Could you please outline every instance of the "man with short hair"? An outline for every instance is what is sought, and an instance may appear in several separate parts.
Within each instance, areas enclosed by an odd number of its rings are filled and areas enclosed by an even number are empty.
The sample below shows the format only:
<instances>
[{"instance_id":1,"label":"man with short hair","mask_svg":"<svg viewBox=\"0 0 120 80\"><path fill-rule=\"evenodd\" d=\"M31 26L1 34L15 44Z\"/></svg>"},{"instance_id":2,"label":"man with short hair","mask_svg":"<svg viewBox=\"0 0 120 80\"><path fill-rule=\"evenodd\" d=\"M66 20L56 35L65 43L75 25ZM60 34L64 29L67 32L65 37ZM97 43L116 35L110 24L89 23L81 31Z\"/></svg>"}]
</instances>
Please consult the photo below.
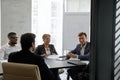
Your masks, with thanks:
<instances>
[{"instance_id":1,"label":"man with short hair","mask_svg":"<svg viewBox=\"0 0 120 80\"><path fill-rule=\"evenodd\" d=\"M65 55L69 58L77 58L81 60L89 60L90 48L90 44L91 43L87 42L87 34L84 32L82 32L78 34L78 36L80 44L77 45L75 49L69 52L69 54Z\"/></svg>"},{"instance_id":2,"label":"man with short hair","mask_svg":"<svg viewBox=\"0 0 120 80\"><path fill-rule=\"evenodd\" d=\"M47 65L46 65L44 60L43 57L42 57L38 55L33 53L35 49L35 36L36 38L35 34L31 33L26 33L21 36L21 40L20 41L22 50L17 52L14 52L9 55L8 62L23 63L29 64L33 64L38 65L40 71L41 79L42 80L56 80L53 78L55 78L53 74L49 69Z\"/></svg>"},{"instance_id":3,"label":"man with short hair","mask_svg":"<svg viewBox=\"0 0 120 80\"><path fill-rule=\"evenodd\" d=\"M68 58L77 58L81 60L89 60L90 50L90 44L87 40L87 34L84 32L80 32L78 35L79 40L80 44L77 45L75 49L69 52L66 56ZM81 66L79 67L72 68L67 70L69 71L67 71L69 75L70 75L73 80L78 80L78 76L77 78L78 73L83 72L81 71L85 71L83 69L85 68Z\"/></svg>"},{"instance_id":4,"label":"man with short hair","mask_svg":"<svg viewBox=\"0 0 120 80\"><path fill-rule=\"evenodd\" d=\"M12 52L18 51L21 50L20 46L17 45L17 38L18 38L16 33L15 32L11 32L9 33L8 34L8 40L9 40L7 44L3 45L0 50L0 59L8 59L8 55Z\"/></svg>"}]
</instances>

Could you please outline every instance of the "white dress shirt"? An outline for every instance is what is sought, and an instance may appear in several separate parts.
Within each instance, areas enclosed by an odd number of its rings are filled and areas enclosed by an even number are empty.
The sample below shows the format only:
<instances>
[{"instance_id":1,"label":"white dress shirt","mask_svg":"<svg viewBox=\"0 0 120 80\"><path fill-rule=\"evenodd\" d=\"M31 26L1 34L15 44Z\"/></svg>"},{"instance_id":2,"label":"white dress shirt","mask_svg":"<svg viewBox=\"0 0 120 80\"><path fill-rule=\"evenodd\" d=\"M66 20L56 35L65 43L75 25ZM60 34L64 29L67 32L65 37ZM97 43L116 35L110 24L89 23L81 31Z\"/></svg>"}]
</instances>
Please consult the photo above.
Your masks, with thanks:
<instances>
[{"instance_id":1,"label":"white dress shirt","mask_svg":"<svg viewBox=\"0 0 120 80\"><path fill-rule=\"evenodd\" d=\"M82 55L83 57L85 49L86 45L86 44L83 46L81 46L81 51L80 52L81 54L79 55Z\"/></svg>"},{"instance_id":2,"label":"white dress shirt","mask_svg":"<svg viewBox=\"0 0 120 80\"><path fill-rule=\"evenodd\" d=\"M17 45L13 46L11 46L7 43L8 44L3 45L0 50L0 59L8 59L9 54L12 52L18 51L21 50L21 47Z\"/></svg>"},{"instance_id":3,"label":"white dress shirt","mask_svg":"<svg viewBox=\"0 0 120 80\"><path fill-rule=\"evenodd\" d=\"M50 55L50 48L45 48L46 54Z\"/></svg>"}]
</instances>

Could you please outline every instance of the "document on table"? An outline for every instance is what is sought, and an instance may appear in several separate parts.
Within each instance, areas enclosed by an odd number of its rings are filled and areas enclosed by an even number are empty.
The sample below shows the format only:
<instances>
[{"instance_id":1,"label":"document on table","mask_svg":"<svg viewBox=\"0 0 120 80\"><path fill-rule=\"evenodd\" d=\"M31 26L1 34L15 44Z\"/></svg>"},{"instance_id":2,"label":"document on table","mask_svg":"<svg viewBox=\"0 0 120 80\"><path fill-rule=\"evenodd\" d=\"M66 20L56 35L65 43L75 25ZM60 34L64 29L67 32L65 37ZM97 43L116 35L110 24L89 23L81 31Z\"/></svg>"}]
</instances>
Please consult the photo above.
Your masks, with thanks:
<instances>
[{"instance_id":1,"label":"document on table","mask_svg":"<svg viewBox=\"0 0 120 80\"><path fill-rule=\"evenodd\" d=\"M50 55L45 58L49 59L58 59L59 57L59 55Z\"/></svg>"},{"instance_id":2,"label":"document on table","mask_svg":"<svg viewBox=\"0 0 120 80\"><path fill-rule=\"evenodd\" d=\"M76 60L80 61L80 59L76 58L71 58L68 60Z\"/></svg>"},{"instance_id":3,"label":"document on table","mask_svg":"<svg viewBox=\"0 0 120 80\"><path fill-rule=\"evenodd\" d=\"M77 58L70 58L67 62L71 64L78 65L84 65L82 64L88 65L89 61L83 61Z\"/></svg>"},{"instance_id":4,"label":"document on table","mask_svg":"<svg viewBox=\"0 0 120 80\"><path fill-rule=\"evenodd\" d=\"M88 65L89 63L89 61L80 61Z\"/></svg>"}]
</instances>

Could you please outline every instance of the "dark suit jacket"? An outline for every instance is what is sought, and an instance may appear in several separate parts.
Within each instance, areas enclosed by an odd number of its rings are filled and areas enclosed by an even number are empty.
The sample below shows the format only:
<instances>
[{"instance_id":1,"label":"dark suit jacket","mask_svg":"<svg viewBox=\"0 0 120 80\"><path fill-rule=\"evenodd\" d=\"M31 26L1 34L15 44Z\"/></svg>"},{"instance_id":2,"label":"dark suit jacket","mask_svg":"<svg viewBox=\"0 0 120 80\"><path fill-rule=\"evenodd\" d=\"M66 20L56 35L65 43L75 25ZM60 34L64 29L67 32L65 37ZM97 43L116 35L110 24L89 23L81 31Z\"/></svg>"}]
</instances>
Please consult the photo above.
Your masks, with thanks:
<instances>
[{"instance_id":1,"label":"dark suit jacket","mask_svg":"<svg viewBox=\"0 0 120 80\"><path fill-rule=\"evenodd\" d=\"M12 62L21 63L33 64L38 65L38 66L40 70L41 79L44 80L54 80L54 77L52 72L50 71L45 63L43 58L36 54L29 52L31 51L26 51L20 50L22 51L12 53L9 55L8 62Z\"/></svg>"},{"instance_id":2,"label":"dark suit jacket","mask_svg":"<svg viewBox=\"0 0 120 80\"><path fill-rule=\"evenodd\" d=\"M70 51L70 53L72 53L77 54L79 59L82 60L89 60L90 48L90 43L88 41L85 48L84 55L83 56L79 54L81 54L80 50L81 52L81 44L78 44L74 50Z\"/></svg>"},{"instance_id":3,"label":"dark suit jacket","mask_svg":"<svg viewBox=\"0 0 120 80\"><path fill-rule=\"evenodd\" d=\"M46 53L44 46L44 43L43 45L39 45L36 49L35 53L39 55L41 55L45 53ZM52 56L53 52L55 54L57 54L56 49L55 51L54 45L50 44L49 45L50 50Z\"/></svg>"}]
</instances>

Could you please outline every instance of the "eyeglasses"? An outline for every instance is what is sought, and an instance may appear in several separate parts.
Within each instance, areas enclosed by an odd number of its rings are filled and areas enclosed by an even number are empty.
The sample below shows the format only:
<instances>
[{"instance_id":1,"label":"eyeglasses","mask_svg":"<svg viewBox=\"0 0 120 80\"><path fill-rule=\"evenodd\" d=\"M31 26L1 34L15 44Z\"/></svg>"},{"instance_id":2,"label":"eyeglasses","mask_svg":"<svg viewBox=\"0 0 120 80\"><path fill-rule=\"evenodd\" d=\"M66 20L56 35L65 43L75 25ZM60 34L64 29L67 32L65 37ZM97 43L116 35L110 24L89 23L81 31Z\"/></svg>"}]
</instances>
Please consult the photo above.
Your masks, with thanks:
<instances>
[{"instance_id":1,"label":"eyeglasses","mask_svg":"<svg viewBox=\"0 0 120 80\"><path fill-rule=\"evenodd\" d=\"M15 39L19 38L17 37L11 37L9 38Z\"/></svg>"}]
</instances>

